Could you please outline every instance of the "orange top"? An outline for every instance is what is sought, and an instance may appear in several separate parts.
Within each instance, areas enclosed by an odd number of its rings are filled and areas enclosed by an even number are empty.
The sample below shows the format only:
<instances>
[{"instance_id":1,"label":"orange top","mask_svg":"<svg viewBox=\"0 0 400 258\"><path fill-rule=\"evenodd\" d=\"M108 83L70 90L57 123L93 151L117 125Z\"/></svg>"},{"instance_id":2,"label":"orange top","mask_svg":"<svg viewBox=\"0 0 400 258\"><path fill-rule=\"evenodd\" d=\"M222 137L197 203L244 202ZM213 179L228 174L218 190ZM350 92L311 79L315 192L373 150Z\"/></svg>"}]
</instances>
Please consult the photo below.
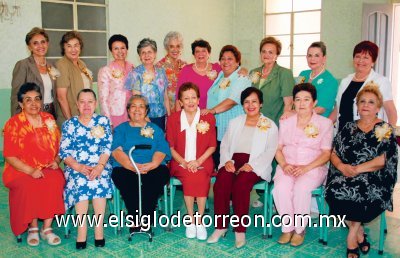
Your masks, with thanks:
<instances>
[{"instance_id":1,"label":"orange top","mask_svg":"<svg viewBox=\"0 0 400 258\"><path fill-rule=\"evenodd\" d=\"M39 128L33 128L27 119L24 112L15 115L8 120L4 128L4 157L16 157L29 166L40 169L44 168L56 158L58 154L60 141L60 132L52 115L45 112L40 112L40 115L43 122L43 126ZM27 174L19 171L6 162L3 175L3 184L7 187L9 183Z\"/></svg>"}]
</instances>

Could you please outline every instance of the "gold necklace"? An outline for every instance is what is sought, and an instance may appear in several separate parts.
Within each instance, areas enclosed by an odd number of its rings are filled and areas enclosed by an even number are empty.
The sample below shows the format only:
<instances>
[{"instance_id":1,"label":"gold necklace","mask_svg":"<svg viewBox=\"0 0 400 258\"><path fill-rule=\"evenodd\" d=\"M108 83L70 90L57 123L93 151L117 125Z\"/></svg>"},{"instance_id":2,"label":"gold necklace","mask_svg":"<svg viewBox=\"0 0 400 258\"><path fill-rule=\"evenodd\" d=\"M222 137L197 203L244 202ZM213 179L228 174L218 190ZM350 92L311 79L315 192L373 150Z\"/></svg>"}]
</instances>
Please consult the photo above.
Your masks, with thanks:
<instances>
[{"instance_id":1,"label":"gold necklace","mask_svg":"<svg viewBox=\"0 0 400 258\"><path fill-rule=\"evenodd\" d=\"M361 78L359 78L356 76L356 72L353 77L355 80L361 82L366 80L369 75L368 73L366 76L365 76Z\"/></svg>"},{"instance_id":2,"label":"gold necklace","mask_svg":"<svg viewBox=\"0 0 400 258\"><path fill-rule=\"evenodd\" d=\"M208 64L208 60L204 69L200 69L197 67L197 63L196 62L194 63L195 69L199 72L205 72L207 70L209 62Z\"/></svg>"}]
</instances>

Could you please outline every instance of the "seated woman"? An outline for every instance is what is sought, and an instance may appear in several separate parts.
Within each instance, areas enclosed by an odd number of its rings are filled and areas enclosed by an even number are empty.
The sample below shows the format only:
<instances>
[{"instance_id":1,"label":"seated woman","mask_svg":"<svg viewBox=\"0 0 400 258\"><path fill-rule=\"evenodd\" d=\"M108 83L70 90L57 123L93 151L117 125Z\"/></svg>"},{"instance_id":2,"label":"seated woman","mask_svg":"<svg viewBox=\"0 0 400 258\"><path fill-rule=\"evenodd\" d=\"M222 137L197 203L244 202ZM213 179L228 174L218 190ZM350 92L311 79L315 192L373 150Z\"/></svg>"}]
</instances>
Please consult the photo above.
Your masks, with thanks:
<instances>
[{"instance_id":1,"label":"seated woman","mask_svg":"<svg viewBox=\"0 0 400 258\"><path fill-rule=\"evenodd\" d=\"M22 112L15 115L8 120L4 128L4 150L5 164L3 176L3 183L9 190L10 224L14 235L20 235L28 228L27 244L31 246L39 246L39 238L38 219L43 219L43 226L40 232L41 237L51 245L57 245L61 243L61 239L52 232L51 226L53 218L56 214L64 214L63 195L63 189L65 182L62 172L58 165L60 161L58 154L60 139L60 133L53 116L46 112L41 112L42 102L42 97L39 86L33 83L25 83L18 89L17 98Z\"/></svg>"},{"instance_id":2,"label":"seated woman","mask_svg":"<svg viewBox=\"0 0 400 258\"><path fill-rule=\"evenodd\" d=\"M128 156L129 151L133 146L137 147L133 154L133 158L141 174L142 208L142 215L147 215L151 218L156 207L158 198L169 179L169 171L166 165L171 156L168 144L164 137L164 132L156 124L146 121L146 117L149 112L149 105L146 98L140 95L133 95L127 103L127 108L128 116L130 120L119 125L114 131L114 140L112 146L112 155L116 162L115 162L112 174L112 178L116 186L120 191L129 215L132 215L134 219L138 214L139 207L138 194L138 179L137 172L130 160ZM129 230L131 232L140 230L140 225L135 225ZM147 148L141 149L138 145L146 146Z\"/></svg>"},{"instance_id":3,"label":"seated woman","mask_svg":"<svg viewBox=\"0 0 400 258\"><path fill-rule=\"evenodd\" d=\"M250 193L254 184L261 180L270 181L272 169L271 163L275 154L278 142L278 129L274 122L260 113L260 110L263 104L263 94L258 88L250 87L244 90L241 94L240 101L246 114L239 116L231 121L221 143L221 161L214 189L214 209L215 215L230 215L230 201L232 195L232 202L234 213L240 218L249 212ZM223 220L220 216L216 222L216 229L212 235L207 240L208 243L214 243L218 242L219 238L227 232L228 219ZM235 233L235 244L236 248L241 248L246 244L245 237L246 228L241 224L234 229Z\"/></svg>"},{"instance_id":4,"label":"seated woman","mask_svg":"<svg viewBox=\"0 0 400 258\"><path fill-rule=\"evenodd\" d=\"M292 222L290 225L282 227L282 234L277 242L281 244L286 244L290 242L292 246L298 246L303 243L305 234L305 225L300 225L301 218L297 218L299 223L295 226L294 220L294 214L300 214L304 215L310 213L311 199L311 192L323 183L327 174L327 170L325 163L329 160L331 149L333 134L333 125L331 120L313 112L314 107L317 103L317 95L315 87L309 83L301 83L294 87L293 92L296 115L280 121L278 150L275 156L278 164L274 178L274 188L272 192L277 210L281 216L285 214L290 216ZM289 217L281 223L288 223Z\"/></svg>"},{"instance_id":5,"label":"seated woman","mask_svg":"<svg viewBox=\"0 0 400 258\"><path fill-rule=\"evenodd\" d=\"M366 255L370 249L370 244L361 224L370 222L386 210L393 211L392 195L397 176L396 170L398 161L396 142L394 131L390 125L378 118L377 114L384 103L382 95L376 85L370 84L362 88L356 97L357 109L361 119L346 123L335 137L328 177L326 191L326 200L329 206L331 214L346 216L346 221L349 228L347 239L347 257L359 257L359 250Z\"/></svg>"},{"instance_id":6,"label":"seated woman","mask_svg":"<svg viewBox=\"0 0 400 258\"><path fill-rule=\"evenodd\" d=\"M84 218L88 211L89 200L92 200L95 216L99 218L99 226L95 226L95 239L94 243L96 247L104 247L105 241L103 231L103 222L106 203L106 199L112 197L112 191L113 187L110 175L112 167L108 161L111 151L110 151L112 139L110 122L108 118L94 113L97 105L96 95L92 89L82 89L77 96L77 105L79 114L64 122L62 129L62 138L60 146L60 157L64 160L65 166L64 172L67 183L64 192L66 209L75 206L76 213L85 222L82 227L78 227L78 232L76 244L76 249L85 249L87 236L87 224Z\"/></svg>"},{"instance_id":7,"label":"seated woman","mask_svg":"<svg viewBox=\"0 0 400 258\"><path fill-rule=\"evenodd\" d=\"M169 117L167 125L167 139L169 143L173 159L171 161L171 175L175 176L182 182L184 194L184 198L188 213L192 218L192 224L186 228L186 237L204 240L207 238L207 232L205 228L201 223L194 224L201 221L195 221L193 208L194 204L194 200L196 197L199 215L204 215L205 205L209 190L211 175L214 169L212 154L216 148L216 139L215 118L212 114L201 115L199 106L200 96L199 88L194 84L189 82L181 85L178 94L179 101L182 107L182 111L174 113Z\"/></svg>"}]
</instances>

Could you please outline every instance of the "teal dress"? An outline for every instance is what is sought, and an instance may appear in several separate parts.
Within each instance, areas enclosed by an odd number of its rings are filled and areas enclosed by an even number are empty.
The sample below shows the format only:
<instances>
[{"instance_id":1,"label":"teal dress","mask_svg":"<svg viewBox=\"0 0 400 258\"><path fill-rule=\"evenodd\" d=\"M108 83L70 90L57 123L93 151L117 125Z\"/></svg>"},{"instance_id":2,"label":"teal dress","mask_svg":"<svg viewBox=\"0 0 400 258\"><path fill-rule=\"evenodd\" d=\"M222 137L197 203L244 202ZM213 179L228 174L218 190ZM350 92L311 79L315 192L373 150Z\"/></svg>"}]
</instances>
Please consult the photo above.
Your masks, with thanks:
<instances>
[{"instance_id":1,"label":"teal dress","mask_svg":"<svg viewBox=\"0 0 400 258\"><path fill-rule=\"evenodd\" d=\"M318 100L317 106L325 109L325 111L321 116L328 117L333 110L338 89L338 83L334 76L326 69L323 73L314 78L311 82L315 87L317 91L317 102ZM298 78L299 82L309 82L310 75L312 70L306 70L301 72Z\"/></svg>"}]
</instances>

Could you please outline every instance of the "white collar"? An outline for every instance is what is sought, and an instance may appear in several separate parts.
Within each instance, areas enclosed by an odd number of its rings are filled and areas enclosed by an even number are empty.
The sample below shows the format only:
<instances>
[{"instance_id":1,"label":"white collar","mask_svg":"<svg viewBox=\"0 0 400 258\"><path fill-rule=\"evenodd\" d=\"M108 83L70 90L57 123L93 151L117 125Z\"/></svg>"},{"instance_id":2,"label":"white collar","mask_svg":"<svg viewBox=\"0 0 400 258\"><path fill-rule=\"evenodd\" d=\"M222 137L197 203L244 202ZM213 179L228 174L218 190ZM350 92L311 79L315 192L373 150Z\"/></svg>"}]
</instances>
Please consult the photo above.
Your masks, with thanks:
<instances>
[{"instance_id":1,"label":"white collar","mask_svg":"<svg viewBox=\"0 0 400 258\"><path fill-rule=\"evenodd\" d=\"M192 126L189 125L186 114L184 110L181 111L181 118L180 116L181 122L181 132L191 127L193 127L193 125L197 125L200 119L200 108L198 107L194 118L192 124Z\"/></svg>"}]
</instances>

